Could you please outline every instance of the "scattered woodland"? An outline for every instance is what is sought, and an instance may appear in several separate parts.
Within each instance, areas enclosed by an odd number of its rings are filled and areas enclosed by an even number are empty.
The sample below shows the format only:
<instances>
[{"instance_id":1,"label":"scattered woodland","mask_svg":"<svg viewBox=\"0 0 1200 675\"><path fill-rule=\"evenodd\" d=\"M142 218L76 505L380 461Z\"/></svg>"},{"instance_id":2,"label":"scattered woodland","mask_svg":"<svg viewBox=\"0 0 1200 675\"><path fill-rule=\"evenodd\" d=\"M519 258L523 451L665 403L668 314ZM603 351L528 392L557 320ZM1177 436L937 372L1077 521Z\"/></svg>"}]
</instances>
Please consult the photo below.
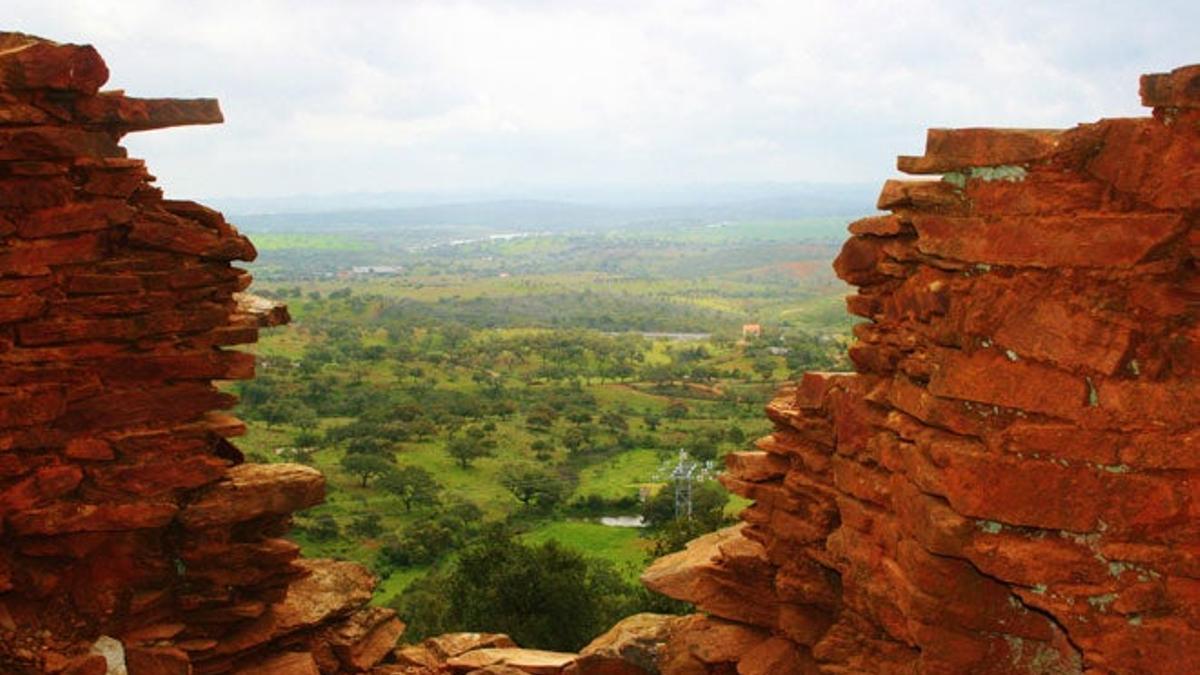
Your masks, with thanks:
<instances>
[{"instance_id":1,"label":"scattered woodland","mask_svg":"<svg viewBox=\"0 0 1200 675\"><path fill-rule=\"evenodd\" d=\"M249 428L240 446L256 461L294 461L318 467L329 477L327 502L297 517L294 536L308 555L360 560L380 576L375 602L398 608L409 624L408 640L451 630L502 629L526 645L575 650L611 622L636 611L685 609L643 590L635 579L648 560L727 523L743 504L715 482L723 454L747 448L770 428L761 408L780 384L806 370L844 369L850 321L841 304L844 291L828 270L835 248L792 222L709 228L674 226L640 232L566 233L457 240L447 231L444 244L405 248L378 245L379 232L312 231L255 236L262 255L254 267L257 293L288 302L293 322L262 336L257 379L232 385ZM678 517L672 473L684 452L694 468L690 517ZM758 324L760 334L743 334L745 324Z\"/></svg>"}]
</instances>

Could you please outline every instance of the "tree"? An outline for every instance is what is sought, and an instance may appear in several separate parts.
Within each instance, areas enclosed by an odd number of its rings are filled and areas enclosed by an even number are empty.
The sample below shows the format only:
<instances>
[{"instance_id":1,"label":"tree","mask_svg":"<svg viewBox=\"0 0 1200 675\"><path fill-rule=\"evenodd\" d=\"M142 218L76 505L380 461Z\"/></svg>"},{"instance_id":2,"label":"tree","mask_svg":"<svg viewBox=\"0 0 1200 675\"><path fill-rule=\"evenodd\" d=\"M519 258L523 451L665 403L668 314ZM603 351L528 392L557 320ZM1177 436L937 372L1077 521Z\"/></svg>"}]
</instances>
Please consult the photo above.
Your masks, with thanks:
<instances>
[{"instance_id":1,"label":"tree","mask_svg":"<svg viewBox=\"0 0 1200 675\"><path fill-rule=\"evenodd\" d=\"M484 513L471 502L455 501L443 506L429 516L412 522L401 531L398 537L386 540L380 550L379 564L385 574L398 567L432 563L447 552L459 547L464 540L476 535Z\"/></svg>"},{"instance_id":2,"label":"tree","mask_svg":"<svg viewBox=\"0 0 1200 675\"><path fill-rule=\"evenodd\" d=\"M567 420L576 425L582 425L590 423L593 420L593 416L589 412L582 410L575 410L566 415Z\"/></svg>"},{"instance_id":3,"label":"tree","mask_svg":"<svg viewBox=\"0 0 1200 675\"><path fill-rule=\"evenodd\" d=\"M646 413L643 417L643 421L648 430L652 431L656 431L660 423L661 419L658 415L651 413Z\"/></svg>"},{"instance_id":4,"label":"tree","mask_svg":"<svg viewBox=\"0 0 1200 675\"><path fill-rule=\"evenodd\" d=\"M384 439L374 436L365 435L352 437L346 447L347 456L356 455L366 455L383 458L390 456L391 448L391 444Z\"/></svg>"},{"instance_id":5,"label":"tree","mask_svg":"<svg viewBox=\"0 0 1200 675\"><path fill-rule=\"evenodd\" d=\"M600 419L600 423L605 426L613 433L623 432L628 430L628 423L624 416L616 412L609 412L603 414Z\"/></svg>"},{"instance_id":6,"label":"tree","mask_svg":"<svg viewBox=\"0 0 1200 675\"><path fill-rule=\"evenodd\" d=\"M552 445L543 439L536 439L530 444L530 448L534 453L536 458L541 461L548 461L552 456Z\"/></svg>"},{"instance_id":7,"label":"tree","mask_svg":"<svg viewBox=\"0 0 1200 675\"><path fill-rule=\"evenodd\" d=\"M562 477L537 465L525 463L512 463L502 467L499 476L500 483L523 504L527 506L534 504L545 507L553 506L563 499L567 491Z\"/></svg>"},{"instance_id":8,"label":"tree","mask_svg":"<svg viewBox=\"0 0 1200 675\"><path fill-rule=\"evenodd\" d=\"M411 585L396 605L406 619L413 618L410 628L415 638L444 632L489 630L507 633L520 644L535 648L576 651L616 620L642 609L643 596L634 585L623 580L608 562L588 558L553 541L536 546L526 544L499 527L484 534L477 542L462 550L448 572L430 575Z\"/></svg>"},{"instance_id":9,"label":"tree","mask_svg":"<svg viewBox=\"0 0 1200 675\"><path fill-rule=\"evenodd\" d=\"M314 432L309 430L302 430L293 435L292 444L298 448L312 448L321 444L322 437Z\"/></svg>"},{"instance_id":10,"label":"tree","mask_svg":"<svg viewBox=\"0 0 1200 675\"><path fill-rule=\"evenodd\" d=\"M247 410L251 410L268 403L274 398L277 384L276 380L265 373L253 380L237 382L235 386L242 407ZM265 365L269 360L261 356L259 361Z\"/></svg>"},{"instance_id":11,"label":"tree","mask_svg":"<svg viewBox=\"0 0 1200 675\"><path fill-rule=\"evenodd\" d=\"M413 421L409 426L410 433L417 439L426 439L436 434L438 430L437 425L430 420L422 418Z\"/></svg>"},{"instance_id":12,"label":"tree","mask_svg":"<svg viewBox=\"0 0 1200 675\"><path fill-rule=\"evenodd\" d=\"M418 466L404 465L382 476L376 486L397 497L404 503L406 512L411 510L414 505L432 506L436 503L442 487L430 472Z\"/></svg>"},{"instance_id":13,"label":"tree","mask_svg":"<svg viewBox=\"0 0 1200 675\"><path fill-rule=\"evenodd\" d=\"M336 520L328 513L316 516L309 525L301 524L296 528L303 532L311 539L315 541L327 541L341 537L341 532Z\"/></svg>"},{"instance_id":14,"label":"tree","mask_svg":"<svg viewBox=\"0 0 1200 675\"><path fill-rule=\"evenodd\" d=\"M458 462L461 468L466 469L470 468L473 461L480 458L493 456L492 450L487 441L462 435L451 437L445 446L446 452ZM494 446L494 440L489 444Z\"/></svg>"},{"instance_id":15,"label":"tree","mask_svg":"<svg viewBox=\"0 0 1200 675\"><path fill-rule=\"evenodd\" d=\"M381 547L378 562L386 573L393 569L433 563L441 556L455 547L460 543L456 532L441 518L422 518L406 526L399 534L397 538L387 540Z\"/></svg>"},{"instance_id":16,"label":"tree","mask_svg":"<svg viewBox=\"0 0 1200 675\"><path fill-rule=\"evenodd\" d=\"M371 454L346 454L340 462L341 469L359 478L361 487L367 487L370 480L377 478L395 470L394 464L380 456Z\"/></svg>"},{"instance_id":17,"label":"tree","mask_svg":"<svg viewBox=\"0 0 1200 675\"><path fill-rule=\"evenodd\" d=\"M423 416L425 411L419 406L414 403L406 403L392 407L390 416L405 422L414 422L420 420Z\"/></svg>"},{"instance_id":18,"label":"tree","mask_svg":"<svg viewBox=\"0 0 1200 675\"><path fill-rule=\"evenodd\" d=\"M672 370L669 366L662 364L655 364L643 367L641 375L642 379L649 381L660 386L666 385L674 379L674 374Z\"/></svg>"},{"instance_id":19,"label":"tree","mask_svg":"<svg viewBox=\"0 0 1200 675\"><path fill-rule=\"evenodd\" d=\"M267 424L267 428L270 429L275 425L286 421L287 415L286 404L280 400L272 400L258 407L258 413L260 418Z\"/></svg>"},{"instance_id":20,"label":"tree","mask_svg":"<svg viewBox=\"0 0 1200 675\"><path fill-rule=\"evenodd\" d=\"M562 440L563 445L573 454L578 452L590 441L585 430L579 427L570 427L564 434Z\"/></svg>"},{"instance_id":21,"label":"tree","mask_svg":"<svg viewBox=\"0 0 1200 675\"><path fill-rule=\"evenodd\" d=\"M664 416L670 419L677 420L685 418L688 413L688 407L683 401L674 400L669 403L664 411Z\"/></svg>"},{"instance_id":22,"label":"tree","mask_svg":"<svg viewBox=\"0 0 1200 675\"><path fill-rule=\"evenodd\" d=\"M553 411L544 407L541 407L530 410L526 415L526 425L530 430L537 431L546 431L553 425L555 418Z\"/></svg>"},{"instance_id":23,"label":"tree","mask_svg":"<svg viewBox=\"0 0 1200 675\"><path fill-rule=\"evenodd\" d=\"M379 537L383 532L380 514L372 512L355 517L347 528L347 531L351 534L365 538L372 539Z\"/></svg>"},{"instance_id":24,"label":"tree","mask_svg":"<svg viewBox=\"0 0 1200 675\"><path fill-rule=\"evenodd\" d=\"M726 432L726 438L730 442L740 446L745 442L746 438L744 431L738 426L732 424Z\"/></svg>"},{"instance_id":25,"label":"tree","mask_svg":"<svg viewBox=\"0 0 1200 675\"><path fill-rule=\"evenodd\" d=\"M681 519L668 520L664 525L653 530L650 538L652 542L652 557L661 557L684 549L689 542L711 531L705 521L694 519Z\"/></svg>"},{"instance_id":26,"label":"tree","mask_svg":"<svg viewBox=\"0 0 1200 675\"><path fill-rule=\"evenodd\" d=\"M296 403L291 406L290 414L286 420L303 431L311 434L317 427L319 423L319 418L316 412L310 407L302 403Z\"/></svg>"},{"instance_id":27,"label":"tree","mask_svg":"<svg viewBox=\"0 0 1200 675\"><path fill-rule=\"evenodd\" d=\"M760 356L753 361L752 366L753 370L765 381L770 379L774 373L776 366L775 360L768 356Z\"/></svg>"},{"instance_id":28,"label":"tree","mask_svg":"<svg viewBox=\"0 0 1200 675\"><path fill-rule=\"evenodd\" d=\"M688 454L697 459L703 461L716 459L717 447L711 437L706 435L692 437L687 447Z\"/></svg>"}]
</instances>

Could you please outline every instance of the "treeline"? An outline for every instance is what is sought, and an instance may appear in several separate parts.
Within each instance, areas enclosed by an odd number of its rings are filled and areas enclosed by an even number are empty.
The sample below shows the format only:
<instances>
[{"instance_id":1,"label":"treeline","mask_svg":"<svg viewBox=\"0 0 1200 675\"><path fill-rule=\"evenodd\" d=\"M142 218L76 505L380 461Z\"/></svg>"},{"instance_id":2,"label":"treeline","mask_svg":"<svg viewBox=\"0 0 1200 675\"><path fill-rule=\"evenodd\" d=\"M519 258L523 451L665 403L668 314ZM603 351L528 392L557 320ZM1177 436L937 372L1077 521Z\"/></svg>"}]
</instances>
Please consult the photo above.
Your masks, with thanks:
<instances>
[{"instance_id":1,"label":"treeline","mask_svg":"<svg viewBox=\"0 0 1200 675\"><path fill-rule=\"evenodd\" d=\"M528 381L579 378L610 380L640 379L658 382L685 379L743 378L745 371L721 370L706 360L708 356L683 342L671 350L671 363L647 364L645 358L650 342L636 334L610 334L594 328L591 323L612 329L637 323L638 330L665 329L667 319L605 314L605 296L583 292L571 300L557 296L531 296L527 298L487 298L429 303L354 295L347 288L334 291L323 298L308 298L303 308L303 327L313 339L307 346L297 366L313 370L330 363L359 364L391 361L424 363L471 369L480 380L506 374ZM844 359L840 345L828 337L792 330L767 334L744 345L746 354L754 361L752 370L767 380L780 364L796 374L808 369L837 369ZM711 320L670 324L680 332L702 332L713 327ZM713 345L727 348L735 343L732 329L711 337ZM586 328L554 328L556 324L568 325L581 323L571 312L592 314L594 321L582 321ZM489 329L520 326L528 329L511 335ZM565 306L538 304L547 297L559 297ZM489 321L487 312L476 313L478 303L486 303L495 316ZM642 306L652 314L655 303ZM410 371L420 377L419 364ZM283 288L285 298L294 293ZM380 329L387 339L378 340Z\"/></svg>"},{"instance_id":2,"label":"treeline","mask_svg":"<svg viewBox=\"0 0 1200 675\"><path fill-rule=\"evenodd\" d=\"M501 240L487 240L446 245L451 240L478 237L484 232L434 232L410 233L401 241L383 234L347 230L334 234L296 235L263 249L253 268L259 279L287 282L329 278L350 267L375 265L400 266L410 275L468 275L484 277L500 274L531 275L589 272L644 278L710 279L716 276L801 260L819 260L827 271L829 262L837 255L840 240L800 239L782 229L778 240L748 238L739 241L732 230L730 239L704 241L702 228L683 228L649 233L591 234L579 233L547 235ZM763 277L764 286L796 286L798 280L785 276Z\"/></svg>"},{"instance_id":3,"label":"treeline","mask_svg":"<svg viewBox=\"0 0 1200 675\"><path fill-rule=\"evenodd\" d=\"M482 296L466 298L443 298L437 301L422 301L409 298L386 297L375 294L355 296L341 308L316 308L348 311L353 314L368 313L382 325L409 325L431 323L456 323L473 329L510 328L587 329L610 332L638 331L657 332L708 332L716 328L730 333L747 319L739 313L725 312L674 299L668 296L585 290L577 292L564 292ZM275 298L299 298L299 286L279 292L261 291L262 296ZM308 300L321 300L319 294L307 296ZM330 293L333 299L348 299Z\"/></svg>"}]
</instances>

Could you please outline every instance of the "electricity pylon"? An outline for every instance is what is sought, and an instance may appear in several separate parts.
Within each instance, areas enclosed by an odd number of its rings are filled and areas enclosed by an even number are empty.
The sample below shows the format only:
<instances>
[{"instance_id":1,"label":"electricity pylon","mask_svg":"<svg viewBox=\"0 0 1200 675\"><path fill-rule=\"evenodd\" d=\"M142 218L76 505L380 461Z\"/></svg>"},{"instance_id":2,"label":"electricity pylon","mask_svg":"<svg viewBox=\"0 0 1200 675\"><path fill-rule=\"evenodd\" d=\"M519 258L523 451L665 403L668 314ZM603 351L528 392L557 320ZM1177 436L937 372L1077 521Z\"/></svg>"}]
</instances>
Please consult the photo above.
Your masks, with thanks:
<instances>
[{"instance_id":1,"label":"electricity pylon","mask_svg":"<svg viewBox=\"0 0 1200 675\"><path fill-rule=\"evenodd\" d=\"M680 448L679 459L671 475L674 481L675 493L675 519L684 518L691 519L693 511L692 496L692 485L698 465L689 458L686 450Z\"/></svg>"}]
</instances>

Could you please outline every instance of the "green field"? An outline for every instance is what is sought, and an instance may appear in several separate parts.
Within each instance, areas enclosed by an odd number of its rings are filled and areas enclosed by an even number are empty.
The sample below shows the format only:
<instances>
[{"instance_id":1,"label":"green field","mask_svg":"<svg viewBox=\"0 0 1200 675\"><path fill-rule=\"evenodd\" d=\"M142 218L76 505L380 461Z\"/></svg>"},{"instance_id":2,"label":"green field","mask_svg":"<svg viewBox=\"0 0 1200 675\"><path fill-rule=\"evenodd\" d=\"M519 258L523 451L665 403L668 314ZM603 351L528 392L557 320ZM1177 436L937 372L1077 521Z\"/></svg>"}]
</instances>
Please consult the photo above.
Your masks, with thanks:
<instances>
[{"instance_id":1,"label":"green field","mask_svg":"<svg viewBox=\"0 0 1200 675\"><path fill-rule=\"evenodd\" d=\"M670 457L663 458L663 453L648 449L634 449L622 453L606 462L588 467L580 472L580 486L578 490L580 495L597 495L611 500L638 494L640 487L656 491L661 485L662 477L658 476L664 467L670 463Z\"/></svg>"},{"instance_id":2,"label":"green field","mask_svg":"<svg viewBox=\"0 0 1200 675\"><path fill-rule=\"evenodd\" d=\"M635 528L611 527L593 522L568 520L548 523L523 535L525 541L536 544L551 540L579 550L587 555L611 561L623 573L632 579L636 578L646 563L648 552L646 542Z\"/></svg>"}]
</instances>

